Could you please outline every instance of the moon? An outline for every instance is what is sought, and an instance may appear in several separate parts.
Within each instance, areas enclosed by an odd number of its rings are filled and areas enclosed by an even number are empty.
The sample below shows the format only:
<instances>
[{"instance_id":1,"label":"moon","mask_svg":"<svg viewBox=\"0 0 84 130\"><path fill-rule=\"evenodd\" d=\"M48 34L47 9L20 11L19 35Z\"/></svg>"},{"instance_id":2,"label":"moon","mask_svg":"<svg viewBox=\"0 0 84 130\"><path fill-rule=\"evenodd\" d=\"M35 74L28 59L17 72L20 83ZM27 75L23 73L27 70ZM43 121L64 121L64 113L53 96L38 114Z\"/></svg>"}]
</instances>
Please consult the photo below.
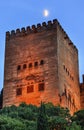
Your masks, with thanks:
<instances>
[{"instance_id":1,"label":"moon","mask_svg":"<svg viewBox=\"0 0 84 130\"><path fill-rule=\"evenodd\" d=\"M43 12L43 14L46 18L49 14L49 12L46 8Z\"/></svg>"}]
</instances>

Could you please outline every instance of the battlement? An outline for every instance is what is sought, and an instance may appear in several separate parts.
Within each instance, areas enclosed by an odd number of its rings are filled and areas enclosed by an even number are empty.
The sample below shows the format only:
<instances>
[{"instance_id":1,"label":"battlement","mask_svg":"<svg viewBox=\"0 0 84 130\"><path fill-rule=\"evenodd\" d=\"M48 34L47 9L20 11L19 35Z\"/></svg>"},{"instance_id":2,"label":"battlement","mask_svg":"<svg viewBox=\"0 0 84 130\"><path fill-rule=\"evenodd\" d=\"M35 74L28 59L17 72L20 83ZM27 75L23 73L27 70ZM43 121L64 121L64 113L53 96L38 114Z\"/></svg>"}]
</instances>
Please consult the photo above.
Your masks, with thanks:
<instances>
[{"instance_id":1,"label":"battlement","mask_svg":"<svg viewBox=\"0 0 84 130\"><path fill-rule=\"evenodd\" d=\"M78 51L76 47L72 42L69 37L60 24L57 19L52 20L54 21L48 21L47 23L45 22L41 23L43 24L38 23L37 25L27 26L26 28L24 27L20 29L18 28L15 30L10 31L12 32L7 31L6 34L6 41L10 41L8 40L13 39L17 37L21 37L32 34L33 33L37 33L47 30L45 31L53 30L57 28L57 24L59 26L61 30L64 34L64 39L67 40L68 40L68 45L73 47L76 51L78 54Z\"/></svg>"}]
</instances>

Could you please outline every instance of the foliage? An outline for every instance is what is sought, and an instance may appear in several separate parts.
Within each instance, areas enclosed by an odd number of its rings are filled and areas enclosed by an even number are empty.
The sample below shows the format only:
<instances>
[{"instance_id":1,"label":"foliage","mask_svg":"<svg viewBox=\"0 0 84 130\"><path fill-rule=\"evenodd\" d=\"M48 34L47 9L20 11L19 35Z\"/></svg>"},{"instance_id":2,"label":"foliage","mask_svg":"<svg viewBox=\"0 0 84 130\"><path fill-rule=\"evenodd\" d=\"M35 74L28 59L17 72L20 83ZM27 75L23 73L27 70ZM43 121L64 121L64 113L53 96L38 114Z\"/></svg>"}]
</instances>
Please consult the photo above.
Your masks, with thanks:
<instances>
[{"instance_id":1,"label":"foliage","mask_svg":"<svg viewBox=\"0 0 84 130\"><path fill-rule=\"evenodd\" d=\"M45 106L42 102L41 105L39 109L39 112L37 122L37 130L48 130L47 120L47 116L45 110Z\"/></svg>"},{"instance_id":2,"label":"foliage","mask_svg":"<svg viewBox=\"0 0 84 130\"><path fill-rule=\"evenodd\" d=\"M3 88L0 93L0 110L2 108L3 102Z\"/></svg>"},{"instance_id":3,"label":"foliage","mask_svg":"<svg viewBox=\"0 0 84 130\"><path fill-rule=\"evenodd\" d=\"M81 126L82 130L84 130L84 110L80 110L75 113L74 114L72 118L72 121L76 121L77 124Z\"/></svg>"},{"instance_id":4,"label":"foliage","mask_svg":"<svg viewBox=\"0 0 84 130\"><path fill-rule=\"evenodd\" d=\"M37 107L33 105L28 105L24 103L22 103L17 107L14 105L9 107L5 107L2 109L0 109L0 130L84 130L84 110L79 111L76 113L75 113L73 117L70 116L69 111L68 109L65 109L59 106L55 106L51 103L46 103L48 104L41 103L41 106L39 107Z\"/></svg>"},{"instance_id":5,"label":"foliage","mask_svg":"<svg viewBox=\"0 0 84 130\"><path fill-rule=\"evenodd\" d=\"M82 130L80 125L76 125L78 124L76 122L72 122L69 126L66 127L66 130Z\"/></svg>"},{"instance_id":6,"label":"foliage","mask_svg":"<svg viewBox=\"0 0 84 130\"><path fill-rule=\"evenodd\" d=\"M26 130L26 128L25 123L24 125L21 121L14 119L13 119L10 117L8 117L4 115L5 116L0 116L0 130Z\"/></svg>"}]
</instances>

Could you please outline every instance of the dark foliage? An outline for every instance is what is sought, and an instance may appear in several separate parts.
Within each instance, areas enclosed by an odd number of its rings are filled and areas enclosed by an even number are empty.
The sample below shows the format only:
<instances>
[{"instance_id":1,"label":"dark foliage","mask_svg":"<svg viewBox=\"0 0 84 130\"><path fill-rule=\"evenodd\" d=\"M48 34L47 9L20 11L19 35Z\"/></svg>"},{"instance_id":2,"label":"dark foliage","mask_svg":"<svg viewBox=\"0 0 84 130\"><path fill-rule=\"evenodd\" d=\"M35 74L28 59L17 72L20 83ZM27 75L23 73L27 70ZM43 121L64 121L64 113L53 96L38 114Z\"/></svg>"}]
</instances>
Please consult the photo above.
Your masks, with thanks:
<instances>
[{"instance_id":1,"label":"dark foliage","mask_svg":"<svg viewBox=\"0 0 84 130\"><path fill-rule=\"evenodd\" d=\"M3 102L3 88L0 93L0 110L2 108Z\"/></svg>"},{"instance_id":2,"label":"dark foliage","mask_svg":"<svg viewBox=\"0 0 84 130\"><path fill-rule=\"evenodd\" d=\"M83 128L84 122L84 116L81 115L84 114L83 111L81 111L77 113L71 118L70 114L69 113L68 109L61 108L60 106L55 106L51 103L46 103L48 104L41 103L41 106L39 107L37 107L33 105L26 105L24 102L17 107L13 105L14 106L9 107L5 107L2 109L0 109L0 130L81 130L81 126L82 126L82 130L84 130L84 126Z\"/></svg>"}]
</instances>

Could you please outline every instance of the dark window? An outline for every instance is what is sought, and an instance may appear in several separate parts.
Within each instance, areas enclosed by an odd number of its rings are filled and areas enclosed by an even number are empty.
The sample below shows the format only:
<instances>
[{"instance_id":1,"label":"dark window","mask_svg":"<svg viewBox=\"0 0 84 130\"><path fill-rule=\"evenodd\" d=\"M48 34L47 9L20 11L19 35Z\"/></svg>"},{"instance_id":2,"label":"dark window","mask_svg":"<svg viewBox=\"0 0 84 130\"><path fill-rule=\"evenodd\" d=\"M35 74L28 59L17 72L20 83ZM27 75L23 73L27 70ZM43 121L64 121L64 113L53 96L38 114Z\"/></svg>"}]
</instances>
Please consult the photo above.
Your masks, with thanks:
<instances>
[{"instance_id":1,"label":"dark window","mask_svg":"<svg viewBox=\"0 0 84 130\"><path fill-rule=\"evenodd\" d=\"M66 90L65 88L65 93L64 91L65 95L67 95Z\"/></svg>"},{"instance_id":2,"label":"dark window","mask_svg":"<svg viewBox=\"0 0 84 130\"><path fill-rule=\"evenodd\" d=\"M35 62L34 65L36 68L38 66L38 62Z\"/></svg>"},{"instance_id":3,"label":"dark window","mask_svg":"<svg viewBox=\"0 0 84 130\"><path fill-rule=\"evenodd\" d=\"M69 76L69 72L68 70L68 74Z\"/></svg>"},{"instance_id":4,"label":"dark window","mask_svg":"<svg viewBox=\"0 0 84 130\"><path fill-rule=\"evenodd\" d=\"M70 94L69 94L68 98L71 103L71 98Z\"/></svg>"},{"instance_id":5,"label":"dark window","mask_svg":"<svg viewBox=\"0 0 84 130\"><path fill-rule=\"evenodd\" d=\"M38 86L38 91L44 91L44 83L40 83Z\"/></svg>"},{"instance_id":6,"label":"dark window","mask_svg":"<svg viewBox=\"0 0 84 130\"><path fill-rule=\"evenodd\" d=\"M32 63L29 63L29 68L32 68Z\"/></svg>"},{"instance_id":7,"label":"dark window","mask_svg":"<svg viewBox=\"0 0 84 130\"><path fill-rule=\"evenodd\" d=\"M43 65L44 63L44 61L42 59L40 62L40 65Z\"/></svg>"},{"instance_id":8,"label":"dark window","mask_svg":"<svg viewBox=\"0 0 84 130\"><path fill-rule=\"evenodd\" d=\"M64 64L63 66L65 71L65 69L66 69Z\"/></svg>"},{"instance_id":9,"label":"dark window","mask_svg":"<svg viewBox=\"0 0 84 130\"><path fill-rule=\"evenodd\" d=\"M27 93L30 93L34 91L34 86L32 85L28 86L27 87Z\"/></svg>"},{"instance_id":10,"label":"dark window","mask_svg":"<svg viewBox=\"0 0 84 130\"><path fill-rule=\"evenodd\" d=\"M72 77L73 82L74 80L74 78Z\"/></svg>"},{"instance_id":11,"label":"dark window","mask_svg":"<svg viewBox=\"0 0 84 130\"><path fill-rule=\"evenodd\" d=\"M17 70L21 70L21 65L18 65L17 68Z\"/></svg>"},{"instance_id":12,"label":"dark window","mask_svg":"<svg viewBox=\"0 0 84 130\"><path fill-rule=\"evenodd\" d=\"M22 88L17 88L16 91L16 96L18 96L22 95Z\"/></svg>"},{"instance_id":13,"label":"dark window","mask_svg":"<svg viewBox=\"0 0 84 130\"><path fill-rule=\"evenodd\" d=\"M23 66L23 69L26 69L27 67L27 65L25 63Z\"/></svg>"},{"instance_id":14,"label":"dark window","mask_svg":"<svg viewBox=\"0 0 84 130\"><path fill-rule=\"evenodd\" d=\"M66 73L68 71L66 67Z\"/></svg>"}]
</instances>

